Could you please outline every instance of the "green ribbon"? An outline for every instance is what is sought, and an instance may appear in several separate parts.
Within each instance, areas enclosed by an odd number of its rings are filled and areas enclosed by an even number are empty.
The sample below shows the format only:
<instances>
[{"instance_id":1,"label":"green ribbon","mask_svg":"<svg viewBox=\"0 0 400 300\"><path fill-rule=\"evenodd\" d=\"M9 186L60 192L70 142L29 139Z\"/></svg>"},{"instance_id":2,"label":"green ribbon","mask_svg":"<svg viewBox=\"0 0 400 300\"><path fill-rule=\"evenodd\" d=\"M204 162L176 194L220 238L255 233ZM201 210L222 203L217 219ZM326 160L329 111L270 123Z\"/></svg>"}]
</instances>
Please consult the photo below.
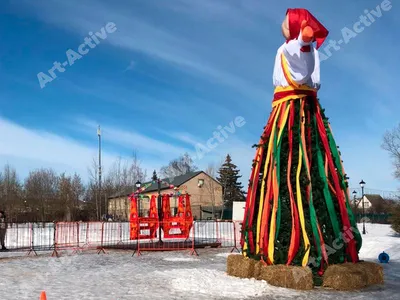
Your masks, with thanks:
<instances>
[{"instance_id":1,"label":"green ribbon","mask_svg":"<svg viewBox=\"0 0 400 300\"><path fill-rule=\"evenodd\" d=\"M316 260L318 264L319 264L322 258L321 240L320 239L318 231L316 212L313 204L312 191L312 187L311 187L309 195L308 203L310 215L310 220L314 237L316 243L318 256ZM302 157L303 157L302 161L303 165L307 170L310 174L311 171L308 166L306 161L306 157L307 153L304 151L304 147L301 136L301 126L299 126L299 130L298 133L299 135L300 151L302 151ZM301 119L300 117L300 122L302 122Z\"/></svg>"},{"instance_id":2,"label":"green ribbon","mask_svg":"<svg viewBox=\"0 0 400 300\"><path fill-rule=\"evenodd\" d=\"M331 131L329 127L326 123L325 125L329 143L337 170L339 174L341 186L344 191L346 201L345 202L347 212L352 228L352 232L356 241L356 248L358 252L362 245L362 238L360 233L357 227L355 218L350 205L349 196L347 192L347 188L345 179L341 165L341 160L339 152Z\"/></svg>"},{"instance_id":3,"label":"green ribbon","mask_svg":"<svg viewBox=\"0 0 400 300\"><path fill-rule=\"evenodd\" d=\"M319 174L322 180L323 184L323 192L330 219L336 240L342 240L342 238L339 224L335 210L332 197L330 191L329 192L328 180L326 176L325 171L322 152L320 146L319 147L318 131L316 123L316 116L314 116L313 119L315 135L316 143L316 147L317 159ZM342 255L340 259L342 263L344 261L344 257Z\"/></svg>"}]
</instances>

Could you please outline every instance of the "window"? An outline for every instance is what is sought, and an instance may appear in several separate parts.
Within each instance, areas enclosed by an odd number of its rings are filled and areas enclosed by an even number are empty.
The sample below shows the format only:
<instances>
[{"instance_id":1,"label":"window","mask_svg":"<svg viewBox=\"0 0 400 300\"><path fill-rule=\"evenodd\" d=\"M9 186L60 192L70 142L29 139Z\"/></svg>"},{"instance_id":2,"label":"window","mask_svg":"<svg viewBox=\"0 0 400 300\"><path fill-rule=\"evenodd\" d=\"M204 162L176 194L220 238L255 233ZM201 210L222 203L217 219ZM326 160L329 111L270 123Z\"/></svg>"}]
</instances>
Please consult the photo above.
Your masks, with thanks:
<instances>
[{"instance_id":1,"label":"window","mask_svg":"<svg viewBox=\"0 0 400 300\"><path fill-rule=\"evenodd\" d=\"M198 187L200 187L201 188L204 184L204 179L198 179Z\"/></svg>"}]
</instances>

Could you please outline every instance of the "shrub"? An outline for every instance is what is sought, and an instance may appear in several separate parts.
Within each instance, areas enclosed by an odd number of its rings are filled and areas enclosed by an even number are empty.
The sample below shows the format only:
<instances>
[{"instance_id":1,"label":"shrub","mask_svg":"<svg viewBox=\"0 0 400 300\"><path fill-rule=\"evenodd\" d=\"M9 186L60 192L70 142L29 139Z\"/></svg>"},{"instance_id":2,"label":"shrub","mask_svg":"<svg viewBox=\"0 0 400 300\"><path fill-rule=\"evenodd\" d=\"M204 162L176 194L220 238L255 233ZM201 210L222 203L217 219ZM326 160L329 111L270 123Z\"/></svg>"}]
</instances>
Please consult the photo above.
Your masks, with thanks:
<instances>
[{"instance_id":1,"label":"shrub","mask_svg":"<svg viewBox=\"0 0 400 300\"><path fill-rule=\"evenodd\" d=\"M391 226L394 231L398 233L400 233L400 206L398 203L392 210L392 215L390 219Z\"/></svg>"}]
</instances>

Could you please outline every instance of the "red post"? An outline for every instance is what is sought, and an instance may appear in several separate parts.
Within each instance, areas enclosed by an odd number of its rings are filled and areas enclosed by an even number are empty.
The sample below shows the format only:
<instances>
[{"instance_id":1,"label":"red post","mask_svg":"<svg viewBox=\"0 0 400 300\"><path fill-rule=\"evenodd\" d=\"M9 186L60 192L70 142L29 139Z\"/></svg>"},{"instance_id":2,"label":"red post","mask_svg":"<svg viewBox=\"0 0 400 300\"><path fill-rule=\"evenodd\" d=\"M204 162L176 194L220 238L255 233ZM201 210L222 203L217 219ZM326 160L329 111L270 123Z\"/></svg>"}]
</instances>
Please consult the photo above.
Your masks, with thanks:
<instances>
[{"instance_id":1,"label":"red post","mask_svg":"<svg viewBox=\"0 0 400 300\"><path fill-rule=\"evenodd\" d=\"M87 246L89 249L89 222L87 222L86 225L86 230L85 241L85 245L84 243L83 247Z\"/></svg>"},{"instance_id":2,"label":"red post","mask_svg":"<svg viewBox=\"0 0 400 300\"><path fill-rule=\"evenodd\" d=\"M218 225L219 221L217 219L216 222L216 229L217 241L216 241L218 246L216 247L220 248L221 246L221 242L220 238Z\"/></svg>"},{"instance_id":3,"label":"red post","mask_svg":"<svg viewBox=\"0 0 400 300\"><path fill-rule=\"evenodd\" d=\"M105 251L103 247L104 233L104 222L102 222L101 238L101 244L100 248L98 252L99 255L101 251L102 252L105 254Z\"/></svg>"},{"instance_id":4,"label":"red post","mask_svg":"<svg viewBox=\"0 0 400 300\"><path fill-rule=\"evenodd\" d=\"M72 254L77 253L78 253L80 249L79 248L79 226L80 228L79 222L75 222L75 223L77 226L77 232L76 230L77 237L76 242L77 240L77 244L75 248L76 249L74 249Z\"/></svg>"},{"instance_id":5,"label":"red post","mask_svg":"<svg viewBox=\"0 0 400 300\"><path fill-rule=\"evenodd\" d=\"M29 225L29 237L30 245L30 249L27 255L28 256L33 252L37 257L37 254L35 250L34 249L33 232L33 227L32 223L29 223L30 227Z\"/></svg>"},{"instance_id":6,"label":"red post","mask_svg":"<svg viewBox=\"0 0 400 300\"><path fill-rule=\"evenodd\" d=\"M137 256L140 256L141 255L140 248L140 222L138 217L138 226L136 228L136 240L137 244L136 245L136 249L133 253L132 255L133 257L136 252L137 252Z\"/></svg>"},{"instance_id":7,"label":"red post","mask_svg":"<svg viewBox=\"0 0 400 300\"><path fill-rule=\"evenodd\" d=\"M192 236L192 247L190 253L192 255L196 254L194 255L198 256L199 256L199 255L195 248L195 220L193 223L192 229L193 227Z\"/></svg>"},{"instance_id":8,"label":"red post","mask_svg":"<svg viewBox=\"0 0 400 300\"><path fill-rule=\"evenodd\" d=\"M118 241L117 245L123 244L122 239L122 226L120 222L118 227L119 231L119 243Z\"/></svg>"},{"instance_id":9,"label":"red post","mask_svg":"<svg viewBox=\"0 0 400 300\"><path fill-rule=\"evenodd\" d=\"M57 249L57 244L58 246L57 240L58 242L57 235L57 223L54 223L54 249L52 254L52 258L54 256L59 257L59 255Z\"/></svg>"},{"instance_id":10,"label":"red post","mask_svg":"<svg viewBox=\"0 0 400 300\"><path fill-rule=\"evenodd\" d=\"M232 253L235 249L240 253L239 249L237 247L236 232L236 225L235 221L231 222L233 223L233 231L234 241L234 245L230 252Z\"/></svg>"}]
</instances>

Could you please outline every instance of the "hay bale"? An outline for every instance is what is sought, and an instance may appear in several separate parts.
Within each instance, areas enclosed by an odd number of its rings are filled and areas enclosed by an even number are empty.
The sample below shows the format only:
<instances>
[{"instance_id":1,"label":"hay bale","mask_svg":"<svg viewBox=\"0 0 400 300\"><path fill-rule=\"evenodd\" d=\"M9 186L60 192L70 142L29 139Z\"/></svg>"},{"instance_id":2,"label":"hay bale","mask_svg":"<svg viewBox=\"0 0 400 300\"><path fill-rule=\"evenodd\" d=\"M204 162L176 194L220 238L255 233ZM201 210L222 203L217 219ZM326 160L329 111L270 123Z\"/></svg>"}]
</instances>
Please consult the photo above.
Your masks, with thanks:
<instances>
[{"instance_id":1,"label":"hay bale","mask_svg":"<svg viewBox=\"0 0 400 300\"><path fill-rule=\"evenodd\" d=\"M242 278L253 278L253 277L256 261L252 259L242 256L244 255L238 254L234 254L236 255L229 255L227 259L227 273L228 275Z\"/></svg>"},{"instance_id":2,"label":"hay bale","mask_svg":"<svg viewBox=\"0 0 400 300\"><path fill-rule=\"evenodd\" d=\"M367 286L382 284L384 283L384 276L383 267L380 265L376 263L370 262L361 262L356 264L356 268L357 266L361 271L365 273L367 278Z\"/></svg>"},{"instance_id":3,"label":"hay bale","mask_svg":"<svg viewBox=\"0 0 400 300\"><path fill-rule=\"evenodd\" d=\"M261 265L259 269L259 274L256 278L260 280L264 280L268 283L274 286L287 288L299 290L310 290L314 288L312 272L309 267L290 266L282 265L271 265L269 266Z\"/></svg>"},{"instance_id":4,"label":"hay bale","mask_svg":"<svg viewBox=\"0 0 400 300\"><path fill-rule=\"evenodd\" d=\"M259 279L261 271L261 269L264 265L264 263L260 261L258 261L255 263L253 276L255 279Z\"/></svg>"},{"instance_id":5,"label":"hay bale","mask_svg":"<svg viewBox=\"0 0 400 300\"><path fill-rule=\"evenodd\" d=\"M328 266L323 277L323 286L326 287L341 291L358 290L372 285L379 284L383 284L383 269L381 266L374 263L366 262L362 262L358 263L348 263L332 265Z\"/></svg>"},{"instance_id":6,"label":"hay bale","mask_svg":"<svg viewBox=\"0 0 400 300\"><path fill-rule=\"evenodd\" d=\"M354 268L355 264L349 263L344 264L330 265L326 270L323 277L323 287L332 288L336 290L344 291L355 290L360 289L366 287L367 281L367 275L358 268Z\"/></svg>"}]
</instances>

